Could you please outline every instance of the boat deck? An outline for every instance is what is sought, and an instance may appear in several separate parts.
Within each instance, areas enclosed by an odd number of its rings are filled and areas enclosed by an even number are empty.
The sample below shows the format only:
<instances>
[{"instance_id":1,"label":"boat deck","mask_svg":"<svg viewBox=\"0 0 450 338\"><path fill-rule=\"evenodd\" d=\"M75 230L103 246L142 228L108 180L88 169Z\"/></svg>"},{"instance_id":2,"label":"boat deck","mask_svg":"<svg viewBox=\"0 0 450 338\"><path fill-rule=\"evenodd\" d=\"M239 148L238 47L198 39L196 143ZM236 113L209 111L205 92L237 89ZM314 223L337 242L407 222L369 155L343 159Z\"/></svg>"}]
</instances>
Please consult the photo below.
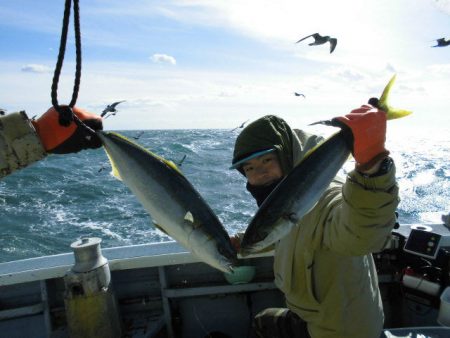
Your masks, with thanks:
<instances>
[{"instance_id":1,"label":"boat deck","mask_svg":"<svg viewBox=\"0 0 450 338\"><path fill-rule=\"evenodd\" d=\"M233 337L246 337L249 329L249 319L260 310L270 306L283 306L283 297L273 283L272 264L274 259L270 253L244 260L244 262L256 266L257 274L252 282L244 284L230 285L225 279L222 273L200 262L175 242L153 244L105 249L101 251L109 261L114 291L118 300L124 335L130 337L202 337L213 331L226 332ZM0 330L9 337L68 337L64 307L64 285L63 278L74 262L73 254L69 253L0 264Z\"/></svg>"},{"instance_id":2,"label":"boat deck","mask_svg":"<svg viewBox=\"0 0 450 338\"><path fill-rule=\"evenodd\" d=\"M124 247L102 249L102 254L107 258L111 273L112 289L118 302L123 337L188 338L202 338L213 332L220 332L234 338L243 338L248 336L251 320L257 312L269 307L284 307L284 298L273 282L273 252L242 258L242 264L256 266L256 276L249 283L232 285L227 282L223 273L201 262L174 241ZM68 337L65 303L65 289L64 278L75 262L73 252L58 255L28 259L0 264L0 337L42 337L53 338ZM439 294L431 295L402 285L400 273L406 265L423 264L422 258L403 250L404 243L412 227L403 227L398 230L393 246L380 253L374 254L379 274L379 283L385 310L385 327L390 328L385 337L450 338L450 328L440 327L437 321L440 303ZM449 268L450 248L442 247L432 264ZM448 230L439 225L436 229L443 232Z\"/></svg>"}]
</instances>

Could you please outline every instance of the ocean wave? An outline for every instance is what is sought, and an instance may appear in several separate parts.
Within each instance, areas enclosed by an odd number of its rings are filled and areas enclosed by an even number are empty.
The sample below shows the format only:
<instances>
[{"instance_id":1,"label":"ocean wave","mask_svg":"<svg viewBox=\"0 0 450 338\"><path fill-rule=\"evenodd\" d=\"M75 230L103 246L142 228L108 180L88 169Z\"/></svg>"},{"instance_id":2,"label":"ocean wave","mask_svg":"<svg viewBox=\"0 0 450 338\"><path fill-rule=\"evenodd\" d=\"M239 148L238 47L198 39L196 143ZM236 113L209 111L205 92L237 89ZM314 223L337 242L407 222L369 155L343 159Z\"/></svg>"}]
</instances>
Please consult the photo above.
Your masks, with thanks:
<instances>
[{"instance_id":1,"label":"ocean wave","mask_svg":"<svg viewBox=\"0 0 450 338\"><path fill-rule=\"evenodd\" d=\"M3 212L1 219L2 233L0 237L0 262L70 251L70 244L80 238L89 236L102 238L102 247L107 247L168 241L172 239L152 226L152 219L125 185L113 177L105 152L101 148L70 155L53 155L42 161L4 178L0 183L0 206ZM159 155L176 162L186 155L181 170L214 211L230 234L244 231L256 209L255 201L246 190L244 177L235 170L229 170L234 142L237 134L226 130L196 130L150 131L146 130L136 142ZM413 136L390 138L389 149L396 163L401 202L398 209L400 223L439 222L441 214L450 212L450 143L445 135L439 134L429 138ZM344 176L354 168L354 161L350 158L339 173ZM123 131L124 135L131 137L138 135L138 131Z\"/></svg>"}]
</instances>

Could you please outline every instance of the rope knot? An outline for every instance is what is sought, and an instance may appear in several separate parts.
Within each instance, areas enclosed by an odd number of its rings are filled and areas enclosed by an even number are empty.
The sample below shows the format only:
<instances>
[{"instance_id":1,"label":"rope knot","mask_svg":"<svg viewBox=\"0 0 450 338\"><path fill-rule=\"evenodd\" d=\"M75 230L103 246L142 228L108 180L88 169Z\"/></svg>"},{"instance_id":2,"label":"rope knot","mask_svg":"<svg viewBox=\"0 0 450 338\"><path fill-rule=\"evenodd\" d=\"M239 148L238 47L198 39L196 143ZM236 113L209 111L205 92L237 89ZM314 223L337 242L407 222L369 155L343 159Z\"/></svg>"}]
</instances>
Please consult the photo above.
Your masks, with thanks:
<instances>
[{"instance_id":1,"label":"rope knot","mask_svg":"<svg viewBox=\"0 0 450 338\"><path fill-rule=\"evenodd\" d=\"M55 108L58 112L59 114L59 123L61 126L68 127L74 119L73 111L71 107L66 105L61 105L63 106L58 106Z\"/></svg>"}]
</instances>

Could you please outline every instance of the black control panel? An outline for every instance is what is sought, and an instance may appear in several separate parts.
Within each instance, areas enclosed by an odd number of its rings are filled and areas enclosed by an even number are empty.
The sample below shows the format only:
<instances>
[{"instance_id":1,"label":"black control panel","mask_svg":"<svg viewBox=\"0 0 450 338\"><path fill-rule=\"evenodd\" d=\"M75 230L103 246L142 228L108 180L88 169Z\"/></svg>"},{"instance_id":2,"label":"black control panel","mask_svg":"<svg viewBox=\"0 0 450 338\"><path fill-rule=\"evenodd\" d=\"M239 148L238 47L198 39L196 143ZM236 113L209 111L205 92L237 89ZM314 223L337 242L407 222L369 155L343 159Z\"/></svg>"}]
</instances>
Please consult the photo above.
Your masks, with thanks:
<instances>
[{"instance_id":1,"label":"black control panel","mask_svg":"<svg viewBox=\"0 0 450 338\"><path fill-rule=\"evenodd\" d=\"M435 259L438 253L439 249L441 245L441 240L442 236L433 232L426 231L417 229L412 229L407 239L403 251L411 253L420 256L432 259Z\"/></svg>"}]
</instances>

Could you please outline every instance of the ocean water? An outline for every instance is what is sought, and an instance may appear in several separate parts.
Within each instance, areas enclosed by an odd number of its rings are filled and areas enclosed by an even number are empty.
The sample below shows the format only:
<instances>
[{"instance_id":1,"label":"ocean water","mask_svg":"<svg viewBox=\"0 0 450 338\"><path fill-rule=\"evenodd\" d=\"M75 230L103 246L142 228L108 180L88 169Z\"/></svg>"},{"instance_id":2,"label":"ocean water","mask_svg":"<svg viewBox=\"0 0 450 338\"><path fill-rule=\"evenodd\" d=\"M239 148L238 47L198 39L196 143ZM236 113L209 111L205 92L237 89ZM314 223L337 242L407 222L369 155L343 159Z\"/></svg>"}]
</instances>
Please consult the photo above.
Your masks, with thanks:
<instances>
[{"instance_id":1,"label":"ocean water","mask_svg":"<svg viewBox=\"0 0 450 338\"><path fill-rule=\"evenodd\" d=\"M70 252L70 244L82 237L101 237L103 248L172 240L168 236L153 227L150 216L124 184L111 175L111 168L103 149L83 151L72 155L53 155L31 166L14 173L0 181L0 206L2 210L0 221L0 262ZM136 142L167 159L178 162L186 155L181 167L182 171L215 212L230 234L244 230L257 208L250 194L245 190L245 179L236 171L228 171L234 142L239 131L216 130L145 130ZM401 202L398 209L400 223L440 223L442 214L450 212L450 139L447 131L420 137L415 133L398 135L388 139L387 143L397 166L397 177L400 188ZM131 137L140 135L140 131L122 131L123 135ZM349 160L341 171L343 175L355 165Z\"/></svg>"}]
</instances>

